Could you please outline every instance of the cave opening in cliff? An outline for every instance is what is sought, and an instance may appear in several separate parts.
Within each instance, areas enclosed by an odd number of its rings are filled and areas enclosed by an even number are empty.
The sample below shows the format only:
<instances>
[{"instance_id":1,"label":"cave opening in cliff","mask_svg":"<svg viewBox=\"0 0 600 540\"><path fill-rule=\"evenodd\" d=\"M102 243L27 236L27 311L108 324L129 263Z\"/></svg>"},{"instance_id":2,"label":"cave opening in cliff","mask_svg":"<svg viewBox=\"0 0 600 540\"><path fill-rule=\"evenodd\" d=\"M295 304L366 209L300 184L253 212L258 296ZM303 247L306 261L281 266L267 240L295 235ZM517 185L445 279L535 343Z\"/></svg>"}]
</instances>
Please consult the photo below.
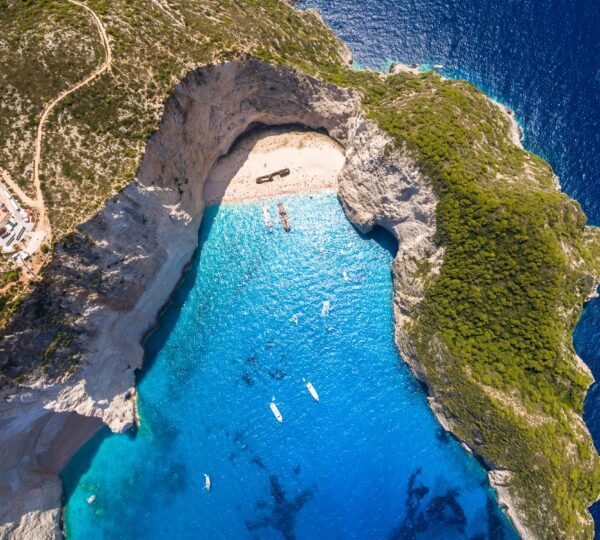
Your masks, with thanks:
<instances>
[{"instance_id":1,"label":"cave opening in cliff","mask_svg":"<svg viewBox=\"0 0 600 540\"><path fill-rule=\"evenodd\" d=\"M398 241L390 231L381 225L374 225L370 232L365 234L359 231L358 232L361 237L375 241L391 255L392 259L395 258L399 248Z\"/></svg>"},{"instance_id":2,"label":"cave opening in cliff","mask_svg":"<svg viewBox=\"0 0 600 540\"><path fill-rule=\"evenodd\" d=\"M323 129L312 129L300 124L291 124L272 126L256 123L250 125L233 143L226 154L219 158L209 173L204 188L204 201L207 206L218 205L224 203L237 203L330 190L337 191L337 178L345 163L344 149Z\"/></svg>"}]
</instances>

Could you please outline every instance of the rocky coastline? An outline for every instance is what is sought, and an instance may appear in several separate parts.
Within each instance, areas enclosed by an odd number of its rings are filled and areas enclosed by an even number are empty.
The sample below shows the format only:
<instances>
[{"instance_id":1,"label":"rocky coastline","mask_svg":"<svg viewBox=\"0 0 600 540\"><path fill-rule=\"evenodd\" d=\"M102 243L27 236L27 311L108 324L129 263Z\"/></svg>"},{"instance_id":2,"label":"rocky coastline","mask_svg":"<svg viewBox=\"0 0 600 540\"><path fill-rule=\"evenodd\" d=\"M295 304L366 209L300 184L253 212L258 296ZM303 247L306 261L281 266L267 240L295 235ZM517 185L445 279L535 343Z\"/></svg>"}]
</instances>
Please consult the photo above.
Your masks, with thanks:
<instances>
[{"instance_id":1,"label":"rocky coastline","mask_svg":"<svg viewBox=\"0 0 600 540\"><path fill-rule=\"evenodd\" d=\"M391 137L364 115L359 95L288 68L250 59L199 68L187 75L175 88L166 103L160 129L149 140L135 180L107 202L104 208L56 246L56 253L41 282L4 332L1 352L23 364L37 369L59 330L58 318L69 321L72 338L56 351L64 358L74 359L76 368L69 374L51 373L16 388L2 388L0 451L0 538L60 538L61 488L58 473L78 448L104 424L115 432L124 432L136 423L135 374L142 366L144 337L153 328L198 245L197 235L204 211L203 186L217 158L227 153L238 137L256 125L274 126L297 125L325 132L345 149L346 163L339 178L339 198L350 221L363 232L382 226L398 239L399 251L393 263L396 342L400 353L418 379L428 387L430 405L444 429L455 431L429 382L410 333L413 312L423 298L426 280L440 271L445 251L436 243L436 194L411 157L394 146ZM523 538L537 538L525 525L509 492L510 471L499 469L463 440L464 446L484 461L500 503ZM512 113L502 106L514 144L520 142L520 131ZM420 271L425 260L429 271Z\"/></svg>"},{"instance_id":2,"label":"rocky coastline","mask_svg":"<svg viewBox=\"0 0 600 540\"><path fill-rule=\"evenodd\" d=\"M161 308L165 305L197 247L197 234L204 210L203 183L216 160L228 150L239 136L255 125L280 125L295 124L324 131L346 148L357 123L361 122L358 96L290 69L254 60L204 67L190 73L174 90L166 104L160 129L149 141L135 181L108 201L100 212L57 245L55 257L46 270L45 277L4 332L3 353L31 366L38 365L56 332L56 314L70 321L76 337L65 349L79 352L78 367L71 376L42 377L17 388L3 388L0 484L0 536L9 538L60 537L61 488L58 473L67 460L103 423L116 433L129 429L135 423L135 372L143 363L143 338L155 324Z\"/></svg>"},{"instance_id":3,"label":"rocky coastline","mask_svg":"<svg viewBox=\"0 0 600 540\"><path fill-rule=\"evenodd\" d=\"M396 335L399 349L418 377L427 382L405 331L412 309L423 296L423 279L416 277L419 260L428 259L435 273L444 255L434 242L436 198L428 182L410 159L397 152L389 153L390 137L363 117L358 96L286 68L251 60L201 68L189 74L175 89L166 104L160 130L150 139L135 181L106 203L105 208L82 226L68 242L62 242L39 290L32 294L20 316L9 326L4 346L17 358L42 356L46 343L28 324L41 301L57 302L56 296L41 299L42 291L62 292L59 310L70 314L79 335L73 346L82 352L80 367L72 376L49 381L39 380L18 391L6 389L2 408L2 480L4 505L2 535L18 537L59 536L60 492L59 470L76 450L104 424L115 432L124 432L135 423L135 372L142 367L144 335L152 328L197 247L197 233L204 209L203 184L216 160L228 150L240 135L255 124L274 125L296 124L325 131L346 149L346 164L339 178L339 197L351 222L365 232L378 225L391 231L400 244L394 264ZM431 398L432 409L436 412L435 399Z\"/></svg>"}]
</instances>

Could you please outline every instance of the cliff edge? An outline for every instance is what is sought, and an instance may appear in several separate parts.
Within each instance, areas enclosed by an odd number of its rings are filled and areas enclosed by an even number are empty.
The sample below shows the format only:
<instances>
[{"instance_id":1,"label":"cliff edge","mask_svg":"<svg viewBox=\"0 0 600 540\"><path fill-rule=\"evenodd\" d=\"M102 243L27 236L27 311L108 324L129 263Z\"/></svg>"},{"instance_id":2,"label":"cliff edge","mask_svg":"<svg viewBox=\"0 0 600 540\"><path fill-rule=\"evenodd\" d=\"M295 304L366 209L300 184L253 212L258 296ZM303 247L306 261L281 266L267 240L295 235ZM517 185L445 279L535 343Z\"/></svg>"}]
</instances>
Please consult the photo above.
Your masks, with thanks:
<instances>
[{"instance_id":1,"label":"cliff edge","mask_svg":"<svg viewBox=\"0 0 600 540\"><path fill-rule=\"evenodd\" d=\"M339 197L350 220L364 232L379 225L391 231L400 243L394 264L396 340L402 357L429 389L431 406L442 423L485 463L501 501L523 538L592 538L593 526L587 507L596 500L600 487L599 459L581 416L584 396L592 377L573 351L571 336L585 297L595 288L600 269L598 232L587 227L579 205L558 191L551 169L544 161L516 146L507 115L471 85L426 74L399 73L392 76L350 70L338 57L339 41L311 42L310 62L280 47L252 49L262 60L244 59L193 69L173 89L165 103L159 130L148 139L135 179L108 199L102 209L55 243L53 257L40 280L1 333L0 362L5 383L0 411L0 533L4 537L60 537L60 483L56 474L77 448L103 424L118 432L128 429L135 419L135 372L143 363L142 338L150 330L194 252L203 211L203 184L214 163L251 126L296 124L326 132L344 148L347 161L339 180ZM130 159L136 143L116 147L113 159ZM312 14L297 22L304 30L314 27ZM79 113L97 102L92 93L79 106ZM294 17L292 9L278 5L276 14ZM279 64L290 64L311 71L315 77ZM319 61L319 46L331 53ZM69 130L55 128L63 138ZM62 219L58 209L50 219ZM113 77L122 77L124 64Z\"/></svg>"}]
</instances>

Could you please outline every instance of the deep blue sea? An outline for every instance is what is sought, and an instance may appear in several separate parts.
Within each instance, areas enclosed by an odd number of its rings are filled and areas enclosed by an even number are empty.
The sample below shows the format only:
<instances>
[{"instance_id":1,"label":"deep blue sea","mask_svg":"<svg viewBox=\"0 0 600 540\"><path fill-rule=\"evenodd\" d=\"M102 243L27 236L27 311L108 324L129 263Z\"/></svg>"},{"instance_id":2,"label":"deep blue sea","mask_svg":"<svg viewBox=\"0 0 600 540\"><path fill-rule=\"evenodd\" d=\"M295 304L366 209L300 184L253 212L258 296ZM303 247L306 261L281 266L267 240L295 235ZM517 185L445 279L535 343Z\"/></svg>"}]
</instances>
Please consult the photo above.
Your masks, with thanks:
<instances>
[{"instance_id":1,"label":"deep blue sea","mask_svg":"<svg viewBox=\"0 0 600 540\"><path fill-rule=\"evenodd\" d=\"M334 193L283 198L294 229L286 234L278 224L276 201L267 202L276 226L271 234L265 228L259 202L208 208L201 228L199 253L147 346L146 365L138 383L141 427L137 433L115 436L103 431L81 450L63 473L67 501L65 521L69 539L295 539L512 539L516 536L498 508L481 465L440 428L427 405L425 394L396 352L393 339L391 263L396 242L384 232L364 238L349 224ZM313 400L303 380L312 382L321 400ZM280 424L269 408L274 399L284 420ZM204 490L206 473L211 477L211 491Z\"/></svg>"},{"instance_id":2,"label":"deep blue sea","mask_svg":"<svg viewBox=\"0 0 600 540\"><path fill-rule=\"evenodd\" d=\"M591 224L600 226L600 0L298 0L298 7L319 7L325 20L349 46L359 67L385 70L393 60L429 66L442 65L440 72L449 77L467 79L515 112L525 134L524 146L549 161L560 178L562 189L581 204ZM600 381L600 301L596 300L587 305L574 336L576 349ZM600 448L600 386L594 385L588 394L584 415L597 447ZM600 530L600 503L591 509Z\"/></svg>"}]
</instances>

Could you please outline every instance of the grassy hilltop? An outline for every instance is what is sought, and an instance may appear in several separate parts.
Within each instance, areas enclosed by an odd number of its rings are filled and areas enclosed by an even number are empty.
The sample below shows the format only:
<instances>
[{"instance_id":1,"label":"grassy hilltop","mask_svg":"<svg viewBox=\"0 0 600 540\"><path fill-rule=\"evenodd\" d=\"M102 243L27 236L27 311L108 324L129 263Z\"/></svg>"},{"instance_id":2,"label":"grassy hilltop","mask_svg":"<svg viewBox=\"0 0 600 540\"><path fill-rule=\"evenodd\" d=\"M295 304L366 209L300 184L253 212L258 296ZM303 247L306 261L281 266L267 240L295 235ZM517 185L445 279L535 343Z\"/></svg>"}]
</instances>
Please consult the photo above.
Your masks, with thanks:
<instances>
[{"instance_id":1,"label":"grassy hilltop","mask_svg":"<svg viewBox=\"0 0 600 540\"><path fill-rule=\"evenodd\" d=\"M410 329L428 378L458 436L496 466L513 471L511 492L528 527L542 538L591 538L594 533L585 509L600 493L600 462L580 415L590 377L577 363L570 338L585 296L600 273L600 237L588 227L578 204L555 190L552 169L542 160L511 143L505 116L469 83L444 80L434 74L388 76L348 70L339 57L340 43L311 13L299 13L278 0L168 0L86 0L107 28L113 56L111 70L67 98L50 116L42 151L41 182L56 242L132 179L148 136L157 128L165 97L181 77L194 67L247 54L288 65L361 92L366 115L391 134L399 147L412 154L422 171L429 177L440 200L437 211L439 243L446 248L440 275L428 277L425 297ZM82 9L59 0L0 0L0 166L31 194L32 141L44 104L92 71L105 55L96 29ZM3 258L0 267L1 320L6 323L26 285L13 280L11 263Z\"/></svg>"},{"instance_id":2,"label":"grassy hilltop","mask_svg":"<svg viewBox=\"0 0 600 540\"><path fill-rule=\"evenodd\" d=\"M42 148L41 183L55 241L101 207L102 202L129 182L133 177L148 135L157 129L164 101L172 87L190 70L201 65L229 60L241 54L269 54L284 58L290 64L314 73L324 70L324 66L340 64L338 52L340 44L313 15L300 13L275 0L207 0L176 3L146 0L93 0L85 3L101 17L110 41L113 60L110 71L62 101L49 117ZM0 104L0 169L7 171L28 195L33 195L32 176L33 145L38 122L45 105L61 92L87 76L105 57L97 29L84 10L63 0L0 0L0 88L3 98ZM0 258L0 324L5 324L25 286L15 279L15 268L8 258Z\"/></svg>"}]
</instances>

